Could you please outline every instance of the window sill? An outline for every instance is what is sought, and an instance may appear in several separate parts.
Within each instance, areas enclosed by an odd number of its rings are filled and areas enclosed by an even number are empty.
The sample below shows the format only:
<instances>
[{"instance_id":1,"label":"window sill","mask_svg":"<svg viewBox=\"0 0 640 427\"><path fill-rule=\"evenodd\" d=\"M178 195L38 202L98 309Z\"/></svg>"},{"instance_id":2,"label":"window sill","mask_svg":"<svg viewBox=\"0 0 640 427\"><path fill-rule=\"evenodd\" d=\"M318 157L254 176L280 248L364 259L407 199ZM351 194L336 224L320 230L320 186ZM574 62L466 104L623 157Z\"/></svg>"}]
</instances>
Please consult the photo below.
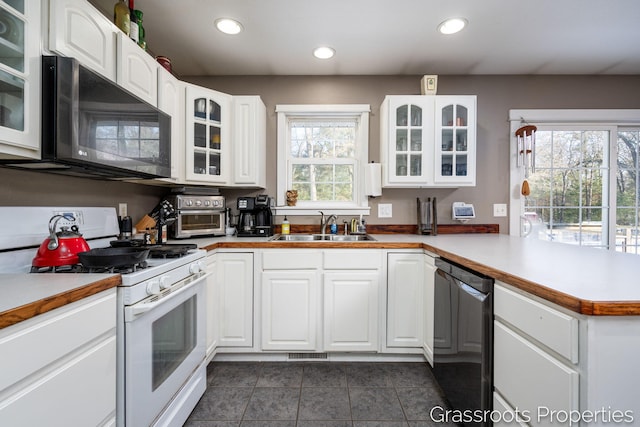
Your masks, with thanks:
<instances>
[{"instance_id":1,"label":"window sill","mask_svg":"<svg viewBox=\"0 0 640 427\"><path fill-rule=\"evenodd\" d=\"M300 216L312 216L319 215L320 209L325 215L329 215L333 214L339 216L363 215L365 216L370 215L370 206L362 207L334 208L310 207L288 206L277 206L272 208L273 215Z\"/></svg>"}]
</instances>

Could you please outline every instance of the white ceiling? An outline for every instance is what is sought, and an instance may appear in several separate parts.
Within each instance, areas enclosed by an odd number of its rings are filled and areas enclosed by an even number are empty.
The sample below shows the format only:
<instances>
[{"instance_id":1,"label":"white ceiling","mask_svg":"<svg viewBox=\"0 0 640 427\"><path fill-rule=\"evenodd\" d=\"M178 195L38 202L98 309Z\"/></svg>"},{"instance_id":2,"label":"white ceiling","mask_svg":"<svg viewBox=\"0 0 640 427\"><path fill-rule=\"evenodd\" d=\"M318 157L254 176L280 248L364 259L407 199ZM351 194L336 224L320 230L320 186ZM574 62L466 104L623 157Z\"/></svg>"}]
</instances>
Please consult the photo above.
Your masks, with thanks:
<instances>
[{"instance_id":1,"label":"white ceiling","mask_svg":"<svg viewBox=\"0 0 640 427\"><path fill-rule=\"evenodd\" d=\"M151 53L171 58L174 72L179 75L334 75L517 74L640 74L640 0L259 0L135 0L135 8L143 11L147 42ZM437 25L448 17L465 17L470 23L460 34L446 36L436 33ZM244 31L235 37L223 34L214 28L213 21L220 17L236 18L244 27ZM335 58L319 61L312 56L313 48L327 44L336 50ZM114 0L89 0L108 16L112 16Z\"/></svg>"}]
</instances>

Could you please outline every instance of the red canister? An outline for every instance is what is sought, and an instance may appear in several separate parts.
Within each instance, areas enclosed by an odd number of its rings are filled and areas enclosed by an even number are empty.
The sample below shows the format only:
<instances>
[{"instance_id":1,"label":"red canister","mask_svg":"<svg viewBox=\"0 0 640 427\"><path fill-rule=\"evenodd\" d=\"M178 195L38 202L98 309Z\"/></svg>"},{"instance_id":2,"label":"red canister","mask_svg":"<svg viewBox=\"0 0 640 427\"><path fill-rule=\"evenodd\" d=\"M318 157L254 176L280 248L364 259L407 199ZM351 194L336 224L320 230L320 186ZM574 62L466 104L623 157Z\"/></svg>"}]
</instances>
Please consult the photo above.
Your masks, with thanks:
<instances>
[{"instance_id":1,"label":"red canister","mask_svg":"<svg viewBox=\"0 0 640 427\"><path fill-rule=\"evenodd\" d=\"M171 61L168 57L162 56L157 56L156 59L156 61L164 67L167 71L172 72Z\"/></svg>"}]
</instances>

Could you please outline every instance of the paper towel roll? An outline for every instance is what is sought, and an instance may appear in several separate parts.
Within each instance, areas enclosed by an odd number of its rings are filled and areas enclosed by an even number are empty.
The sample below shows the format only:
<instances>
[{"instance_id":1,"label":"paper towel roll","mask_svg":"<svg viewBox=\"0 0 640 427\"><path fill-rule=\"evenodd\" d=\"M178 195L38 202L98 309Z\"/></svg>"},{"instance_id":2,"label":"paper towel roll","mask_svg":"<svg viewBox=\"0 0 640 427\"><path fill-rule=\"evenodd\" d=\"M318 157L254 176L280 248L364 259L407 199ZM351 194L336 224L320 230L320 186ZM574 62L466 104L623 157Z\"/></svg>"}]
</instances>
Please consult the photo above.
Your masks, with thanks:
<instances>
[{"instance_id":1,"label":"paper towel roll","mask_svg":"<svg viewBox=\"0 0 640 427\"><path fill-rule=\"evenodd\" d=\"M365 195L375 197L382 195L381 181L382 169L380 163L372 163L367 163L365 170Z\"/></svg>"}]
</instances>

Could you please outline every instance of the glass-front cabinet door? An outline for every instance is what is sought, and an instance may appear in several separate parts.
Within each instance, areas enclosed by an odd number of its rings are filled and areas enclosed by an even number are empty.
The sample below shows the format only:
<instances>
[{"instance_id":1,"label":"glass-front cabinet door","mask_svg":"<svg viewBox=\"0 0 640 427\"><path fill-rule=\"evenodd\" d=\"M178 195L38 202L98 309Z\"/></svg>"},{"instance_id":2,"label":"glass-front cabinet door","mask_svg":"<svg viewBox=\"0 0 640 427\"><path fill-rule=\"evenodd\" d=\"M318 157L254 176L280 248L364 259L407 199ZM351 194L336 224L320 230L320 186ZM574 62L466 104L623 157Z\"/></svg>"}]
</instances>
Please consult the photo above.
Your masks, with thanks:
<instances>
[{"instance_id":1,"label":"glass-front cabinet door","mask_svg":"<svg viewBox=\"0 0 640 427\"><path fill-rule=\"evenodd\" d=\"M23 0L0 0L0 153L21 157L36 158L40 157L39 123L40 119L39 106L40 76L40 2Z\"/></svg>"},{"instance_id":2,"label":"glass-front cabinet door","mask_svg":"<svg viewBox=\"0 0 640 427\"><path fill-rule=\"evenodd\" d=\"M423 186L428 184L428 167L431 156L429 151L432 147L433 129L433 102L432 97L412 96L394 96L386 98L381 109L381 137L387 141L386 147L382 148L383 164L386 168L383 180L385 186Z\"/></svg>"},{"instance_id":3,"label":"glass-front cabinet door","mask_svg":"<svg viewBox=\"0 0 640 427\"><path fill-rule=\"evenodd\" d=\"M436 117L434 180L434 184L475 185L475 155L476 141L475 137L476 121L476 96L437 96L436 101Z\"/></svg>"},{"instance_id":4,"label":"glass-front cabinet door","mask_svg":"<svg viewBox=\"0 0 640 427\"><path fill-rule=\"evenodd\" d=\"M186 175L187 181L201 181L222 184L227 184L229 177L229 169L231 149L229 136L231 100L230 95L191 85L188 85L186 91Z\"/></svg>"}]
</instances>

